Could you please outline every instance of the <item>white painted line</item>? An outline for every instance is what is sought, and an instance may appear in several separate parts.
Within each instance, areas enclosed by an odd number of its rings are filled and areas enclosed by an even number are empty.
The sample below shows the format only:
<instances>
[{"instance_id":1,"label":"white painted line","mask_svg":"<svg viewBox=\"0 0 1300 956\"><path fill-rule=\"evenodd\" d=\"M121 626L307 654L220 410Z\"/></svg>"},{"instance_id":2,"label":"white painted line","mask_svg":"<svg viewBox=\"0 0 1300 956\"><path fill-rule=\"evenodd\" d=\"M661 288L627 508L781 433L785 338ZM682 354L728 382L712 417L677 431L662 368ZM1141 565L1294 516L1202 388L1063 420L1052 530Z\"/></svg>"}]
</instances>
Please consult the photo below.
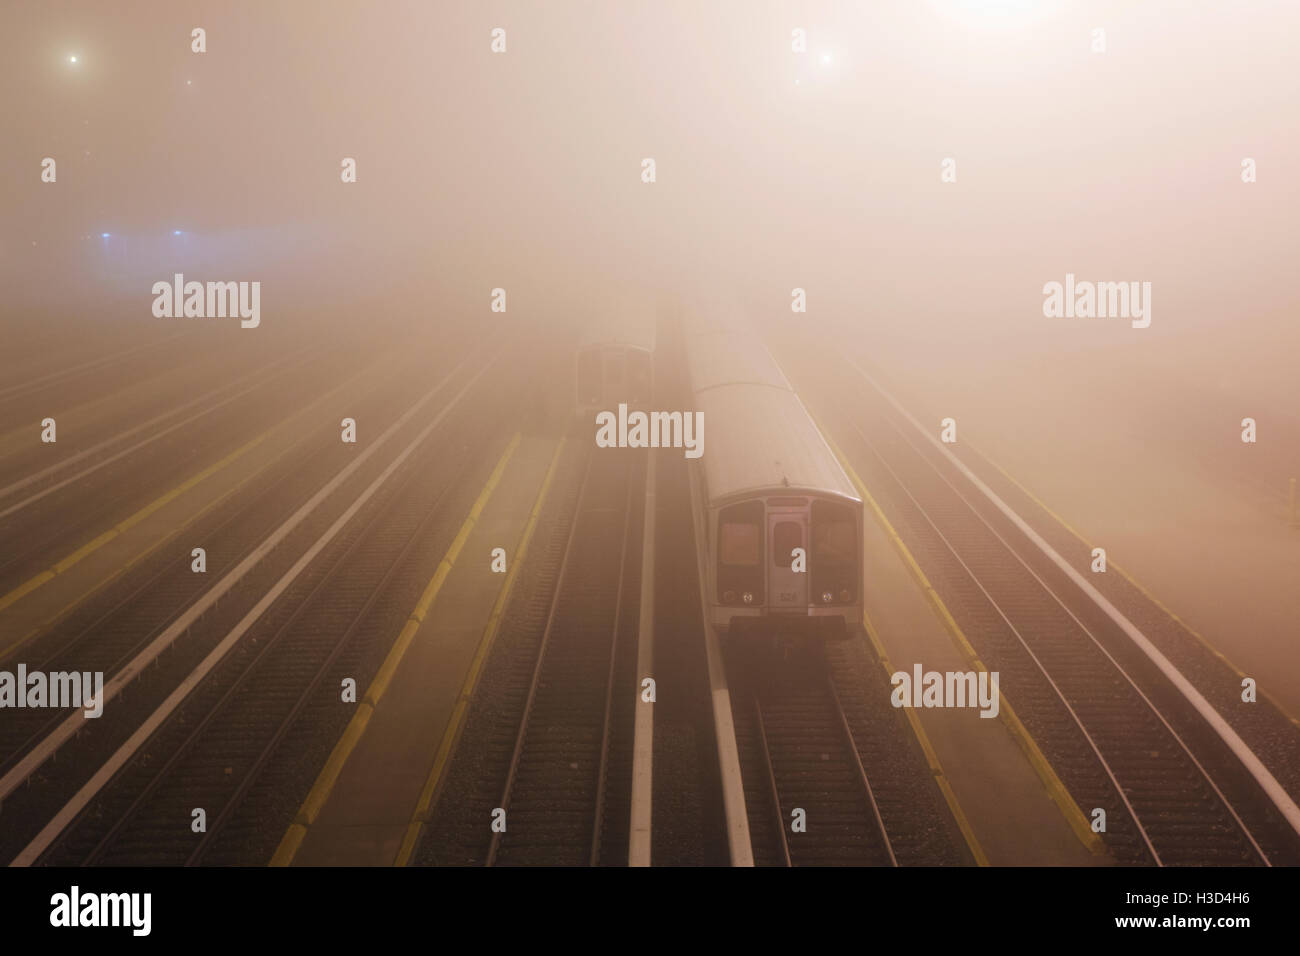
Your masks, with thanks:
<instances>
[{"instance_id":1,"label":"white painted line","mask_svg":"<svg viewBox=\"0 0 1300 956\"><path fill-rule=\"evenodd\" d=\"M188 331L182 331L157 341L146 343L72 367L58 370L28 381L14 384L0 390L0 398L35 387L50 381L69 376L77 372L116 362L129 355L163 345L192 333Z\"/></svg>"},{"instance_id":2,"label":"white painted line","mask_svg":"<svg viewBox=\"0 0 1300 956\"><path fill-rule=\"evenodd\" d=\"M1025 522L928 430L875 381L854 359L849 363L909 422L935 447L996 507L1091 599L1146 655L1187 699L1243 764L1296 833L1300 835L1300 809L1281 785L1232 727L1163 653L1101 593Z\"/></svg>"},{"instance_id":3,"label":"white painted line","mask_svg":"<svg viewBox=\"0 0 1300 956\"><path fill-rule=\"evenodd\" d=\"M38 855L149 736L254 621L392 473L403 462L493 363L489 362L474 375L385 470L202 663L73 798L12 865L25 865L33 847ZM102 703L106 704L264 558L397 431L437 395L451 378L474 356L469 356L405 413L282 524L273 533L105 684ZM0 782L0 800L4 799L78 731L85 719L84 710L77 710L18 763Z\"/></svg>"},{"instance_id":4,"label":"white painted line","mask_svg":"<svg viewBox=\"0 0 1300 956\"><path fill-rule=\"evenodd\" d=\"M690 468L690 485L693 521L695 526L697 575L700 590L702 621L705 635L706 657L714 718L724 812L731 866L754 866L753 854L728 684L718 636L708 618L709 596L705 589L706 574L698 544L706 540L707 530L701 526L703 510L696 469Z\"/></svg>"},{"instance_id":5,"label":"white painted line","mask_svg":"<svg viewBox=\"0 0 1300 956\"><path fill-rule=\"evenodd\" d=\"M649 866L651 862L653 723L654 703L641 700L642 682L646 677L653 678L654 641L656 483L656 456L650 452L647 461L643 523L643 544L641 562L641 581L635 692L637 696L635 707L629 847L629 866Z\"/></svg>"},{"instance_id":6,"label":"white painted line","mask_svg":"<svg viewBox=\"0 0 1300 956\"><path fill-rule=\"evenodd\" d=\"M123 440L151 426L252 378L266 378L276 367L286 362L282 359L231 383L227 383L207 393L116 435L0 489L0 499L105 448ZM236 393L111 456L0 511L0 519L21 510L50 494L77 481L248 394L263 385L261 380ZM298 364L306 361L304 356Z\"/></svg>"}]
</instances>

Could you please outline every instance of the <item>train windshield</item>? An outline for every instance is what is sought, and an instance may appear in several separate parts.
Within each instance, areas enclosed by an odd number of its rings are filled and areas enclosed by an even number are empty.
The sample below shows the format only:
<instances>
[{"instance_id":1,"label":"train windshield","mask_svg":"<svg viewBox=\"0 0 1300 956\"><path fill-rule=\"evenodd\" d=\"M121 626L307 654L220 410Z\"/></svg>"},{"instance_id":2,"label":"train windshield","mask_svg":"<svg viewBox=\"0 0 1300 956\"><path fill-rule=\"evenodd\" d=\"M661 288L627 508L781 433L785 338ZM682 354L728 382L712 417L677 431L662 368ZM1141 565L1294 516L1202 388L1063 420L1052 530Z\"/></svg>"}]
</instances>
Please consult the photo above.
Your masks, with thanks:
<instances>
[{"instance_id":1,"label":"train windshield","mask_svg":"<svg viewBox=\"0 0 1300 956\"><path fill-rule=\"evenodd\" d=\"M751 567L758 564L760 551L760 527L754 524L729 522L722 525L720 531L720 543L719 554L721 563L732 566Z\"/></svg>"},{"instance_id":2,"label":"train windshield","mask_svg":"<svg viewBox=\"0 0 1300 956\"><path fill-rule=\"evenodd\" d=\"M720 511L718 528L717 571L718 598L724 603L762 603L764 590L763 541L764 505L761 500L741 503L724 508ZM744 594L750 594L750 602L744 602Z\"/></svg>"},{"instance_id":3,"label":"train windshield","mask_svg":"<svg viewBox=\"0 0 1300 956\"><path fill-rule=\"evenodd\" d=\"M832 603L846 603L856 599L858 587L859 545L854 511L849 506L832 501L816 500L812 506L812 527L809 569L812 579L813 593L819 597L827 593L832 595Z\"/></svg>"}]
</instances>

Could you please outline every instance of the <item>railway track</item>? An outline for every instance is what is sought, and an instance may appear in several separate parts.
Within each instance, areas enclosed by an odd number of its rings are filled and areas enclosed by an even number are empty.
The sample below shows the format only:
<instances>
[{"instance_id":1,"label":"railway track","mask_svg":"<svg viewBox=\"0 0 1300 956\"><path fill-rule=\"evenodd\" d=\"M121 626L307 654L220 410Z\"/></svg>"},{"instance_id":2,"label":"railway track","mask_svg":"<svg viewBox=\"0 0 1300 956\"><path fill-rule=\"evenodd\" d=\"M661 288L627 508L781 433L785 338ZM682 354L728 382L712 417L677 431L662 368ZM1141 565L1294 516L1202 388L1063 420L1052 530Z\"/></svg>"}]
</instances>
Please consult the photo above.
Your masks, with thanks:
<instances>
[{"instance_id":1,"label":"railway track","mask_svg":"<svg viewBox=\"0 0 1300 956\"><path fill-rule=\"evenodd\" d=\"M768 846L755 845L756 864L803 865L898 865L870 780L828 668L804 660L773 675L771 661L755 665L764 673L738 682L733 669L733 696L739 686L746 689L732 700L744 778L755 783L747 786L751 837L764 833ZM771 813L766 826L753 819L761 814L760 807Z\"/></svg>"},{"instance_id":2,"label":"railway track","mask_svg":"<svg viewBox=\"0 0 1300 956\"><path fill-rule=\"evenodd\" d=\"M836 643L799 649L784 659L765 646L748 647L731 644L726 649L728 680L755 865L830 866L952 865L970 861L961 839L934 786L932 775L913 747L907 726L888 705L889 688L878 667L872 667L861 647Z\"/></svg>"},{"instance_id":3,"label":"railway track","mask_svg":"<svg viewBox=\"0 0 1300 956\"><path fill-rule=\"evenodd\" d=\"M354 642L399 571L442 514L447 493L458 486L466 470L463 460L440 478L432 501L412 487L429 476L422 467L410 467L393 490L393 507L373 508L305 596L270 634L254 641L244 654L193 697L185 709L195 716L178 722L156 750L169 753L165 759L142 758L124 774L114 792L86 815L114 822L106 829L72 826L46 856L49 861L67 864L197 865L206 861L293 727L325 687L336 698L338 684L325 682L328 674L358 672L362 659ZM206 808L206 830L196 837L176 814L193 807Z\"/></svg>"},{"instance_id":4,"label":"railway track","mask_svg":"<svg viewBox=\"0 0 1300 956\"><path fill-rule=\"evenodd\" d=\"M657 522L654 577L654 672L658 687L653 713L652 865L726 866L730 860L710 682L705 620L700 601L700 584L695 507L691 491L691 461L667 455L656 462ZM680 325L663 322L657 336L661 354L677 357L655 366L656 408L689 408L690 396Z\"/></svg>"},{"instance_id":5,"label":"railway track","mask_svg":"<svg viewBox=\"0 0 1300 956\"><path fill-rule=\"evenodd\" d=\"M4 385L0 385L0 399L6 412L14 421L29 421L32 417L33 408L20 404L26 399L44 399L56 392L61 399L75 401L96 396L102 377L122 375L124 371L134 378L165 368L177 360L174 354L193 342L192 333L182 331L136 344L107 354L100 354L69 366L55 367L28 378L10 382L7 375ZM41 348L41 359L56 353L60 345L52 342Z\"/></svg>"},{"instance_id":6,"label":"railway track","mask_svg":"<svg viewBox=\"0 0 1300 956\"><path fill-rule=\"evenodd\" d=\"M129 429L69 457L0 488L0 535L8 541L0 561L0 590L7 592L57 559L152 500L158 487L171 487L247 442L253 436L282 420L281 409L289 407L315 374L328 377L341 363L310 361L297 363L278 375L260 375L233 391L217 392L217 400L208 400L182 417L159 415L142 434Z\"/></svg>"},{"instance_id":7,"label":"railway track","mask_svg":"<svg viewBox=\"0 0 1300 956\"><path fill-rule=\"evenodd\" d=\"M14 534L13 517L53 494L74 486L78 497L93 496L101 506L112 507L115 503L101 492L106 483L103 478L91 480L91 476L126 458L134 466L147 457L151 460L173 460L184 445L184 438L197 423L232 405L228 414L248 425L247 418L259 402L249 400L245 408L237 403L256 398L264 406L275 402L274 396L257 396L258 390L269 390L268 386L285 387L284 379L289 378L318 355L315 348L309 347L300 353L275 359L265 365L181 403L173 405L162 412L48 464L22 471L23 476L0 485L0 533ZM177 432L171 448L161 447L144 456L139 453Z\"/></svg>"},{"instance_id":8,"label":"railway track","mask_svg":"<svg viewBox=\"0 0 1300 956\"><path fill-rule=\"evenodd\" d=\"M286 453L270 466L253 493L233 496L187 530L191 540L202 544L209 554L209 574L192 574L190 548L161 549L129 572L115 585L71 611L65 618L21 651L30 671L101 671L108 682L156 639L210 587L210 577L247 559L288 511L302 490L302 475L327 473L335 450L322 441L303 459ZM12 771L17 763L66 719L65 711L25 708L10 712L0 724L0 778ZM115 717L111 708L97 724L109 725Z\"/></svg>"},{"instance_id":9,"label":"railway track","mask_svg":"<svg viewBox=\"0 0 1300 956\"><path fill-rule=\"evenodd\" d=\"M303 491L302 475L328 474L338 450L325 439L326 428L305 457L294 457L292 446L285 448L251 493L233 496L186 530L188 539L203 545L209 556L208 574L192 574L190 548L162 549L124 576L117 586L91 598L22 651L30 671L101 671L109 681L211 586L209 576L236 565L253 553ZM0 777L12 769L15 763L67 716L62 711L39 709L12 710L0 724ZM375 412L382 415L384 406L376 403Z\"/></svg>"},{"instance_id":10,"label":"railway track","mask_svg":"<svg viewBox=\"0 0 1300 956\"><path fill-rule=\"evenodd\" d=\"M869 483L940 591L989 668L1001 674L1001 688L1089 820L1105 811L1105 844L1121 863L1162 865L1265 865L1297 862L1296 836L1227 747L1213 734L1188 701L1134 645L1128 635L969 485L955 468L888 405L874 387L859 383L858 419L850 427Z\"/></svg>"},{"instance_id":11,"label":"railway track","mask_svg":"<svg viewBox=\"0 0 1300 956\"><path fill-rule=\"evenodd\" d=\"M327 673L364 676L363 651L373 657L374 627L357 629L381 610L374 603L415 544L423 539L443 494L456 485L465 459L444 453L449 430L453 447L482 433L469 421L438 431L439 443L420 437L378 476L384 458L349 467L323 488L287 522L271 532L284 515L285 493L300 494L303 469L328 464L315 458L337 454L337 445L274 468L260 491L214 516L213 541L227 541L235 571L265 551L258 576L282 582L249 612L248 604L264 593L249 581L236 582L222 605L177 562L166 558L131 580L125 599L117 587L35 645L49 662L84 669L87 660L113 673L139 670L138 659L175 631L174 644L126 686L87 735L67 736L68 715L27 712L22 727L6 722L4 779L22 779L37 754L52 751L27 779L36 784L10 791L4 807L7 856L17 852L35 831L33 825L64 803L105 755L118 749L86 800L77 794L18 858L26 862L200 862L230 841L216 840L291 729L298 737L305 706L316 690L337 704L339 684L323 685ZM198 845L186 819L175 816L181 803L208 811L209 832ZM321 533L316 549L341 532L310 566L292 542L308 542ZM368 480L372 485L346 512L338 512ZM473 376L447 408L455 405L482 372ZM419 422L393 430L396 436L418 428ZM287 533L290 547L270 547ZM438 426L441 414L419 433ZM445 378L440 390L463 376Z\"/></svg>"},{"instance_id":12,"label":"railway track","mask_svg":"<svg viewBox=\"0 0 1300 956\"><path fill-rule=\"evenodd\" d=\"M201 594L208 584L202 576L190 574L190 553L181 551L131 580L114 602L90 615L77 615L71 627L57 630L32 648L42 656L28 665L31 670L45 672L71 670L102 672L107 679L114 675ZM197 537L216 555L229 543L234 565L249 555L283 509L285 488L303 467L303 462L286 462L256 494L234 500L216 516L216 520ZM15 711L0 723L0 774L7 772L20 757L65 719L62 711L31 709ZM306 468L319 465L324 456L319 453L306 461Z\"/></svg>"},{"instance_id":13,"label":"railway track","mask_svg":"<svg viewBox=\"0 0 1300 956\"><path fill-rule=\"evenodd\" d=\"M425 865L483 865L492 849L491 813L508 808L506 831L495 838L494 863L645 865L647 854L654 865L725 865L727 854L708 681L705 668L687 463L681 456L660 456L650 510L642 496L648 470L638 451L590 450L590 433L572 442L558 469L554 493L541 513L535 545L513 591L476 688L452 759L438 787L413 863ZM650 803L650 820L639 815L637 840L632 839L634 740L642 745L637 810ZM641 702L638 680L651 674L657 683L654 704ZM671 381L672 363L656 370L656 391ZM649 633L653 633L653 659L638 661ZM659 407L679 407L680 400L656 392ZM656 528L653 546L646 548L646 516ZM600 788L601 750L605 755L604 789ZM546 655L538 657L544 635L549 633ZM654 594L651 608L640 606L647 593ZM610 640L617 643L611 676ZM635 735L636 718L642 718L642 737ZM532 692L533 706L525 722L524 712ZM651 716L653 730L645 736L646 716ZM640 567L648 553L654 567Z\"/></svg>"},{"instance_id":14,"label":"railway track","mask_svg":"<svg viewBox=\"0 0 1300 956\"><path fill-rule=\"evenodd\" d=\"M589 865L626 863L628 825L624 809L634 683L630 678L638 612L640 514L636 493L642 486L644 459L632 453L589 452L543 632L535 656L519 655L511 682L516 703L508 711L520 714L497 807L504 812L505 830L493 829L484 861L487 865Z\"/></svg>"}]
</instances>

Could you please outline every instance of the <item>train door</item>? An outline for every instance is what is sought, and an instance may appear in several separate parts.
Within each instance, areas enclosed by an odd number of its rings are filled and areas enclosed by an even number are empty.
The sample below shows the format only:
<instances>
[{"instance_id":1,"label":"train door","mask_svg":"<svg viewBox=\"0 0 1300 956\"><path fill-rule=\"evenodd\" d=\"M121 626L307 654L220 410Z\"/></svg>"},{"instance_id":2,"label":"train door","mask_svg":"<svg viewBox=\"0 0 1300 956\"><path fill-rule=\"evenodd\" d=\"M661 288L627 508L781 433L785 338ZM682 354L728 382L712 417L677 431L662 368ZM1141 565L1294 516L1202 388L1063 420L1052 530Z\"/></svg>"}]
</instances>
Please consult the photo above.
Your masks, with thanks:
<instances>
[{"instance_id":1,"label":"train door","mask_svg":"<svg viewBox=\"0 0 1300 956\"><path fill-rule=\"evenodd\" d=\"M774 609L795 608L805 608L808 604L808 575L806 571L807 533L807 512L790 511L786 512L770 512L768 518L768 539L771 543L771 557L769 569L769 606ZM802 549L806 557L796 565L795 549Z\"/></svg>"}]
</instances>

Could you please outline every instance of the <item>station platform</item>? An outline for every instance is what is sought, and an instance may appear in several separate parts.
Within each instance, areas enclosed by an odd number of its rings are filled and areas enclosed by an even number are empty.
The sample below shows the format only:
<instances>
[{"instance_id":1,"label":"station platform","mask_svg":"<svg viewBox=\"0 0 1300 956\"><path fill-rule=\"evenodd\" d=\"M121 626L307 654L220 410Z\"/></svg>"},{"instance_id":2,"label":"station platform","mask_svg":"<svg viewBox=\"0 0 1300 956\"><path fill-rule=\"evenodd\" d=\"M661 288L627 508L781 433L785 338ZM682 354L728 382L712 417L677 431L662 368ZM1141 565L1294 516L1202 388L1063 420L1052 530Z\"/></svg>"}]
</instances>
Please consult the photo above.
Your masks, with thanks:
<instances>
[{"instance_id":1,"label":"station platform","mask_svg":"<svg viewBox=\"0 0 1300 956\"><path fill-rule=\"evenodd\" d=\"M924 729L957 800L991 866L1109 865L1109 857L1092 852L1076 829L1084 823L1077 816L1073 827L1002 718L985 718L974 708L918 708L913 711ZM865 567L865 611L893 669L911 673L915 663L927 671L968 671L972 669L896 547L868 504L864 525Z\"/></svg>"},{"instance_id":2,"label":"station platform","mask_svg":"<svg viewBox=\"0 0 1300 956\"><path fill-rule=\"evenodd\" d=\"M490 570L492 549L504 548L511 563L559 442L547 437L524 437L514 452L427 614L407 648L394 675L292 859L292 865L383 866L394 865L449 724L492 611L509 575Z\"/></svg>"}]
</instances>

